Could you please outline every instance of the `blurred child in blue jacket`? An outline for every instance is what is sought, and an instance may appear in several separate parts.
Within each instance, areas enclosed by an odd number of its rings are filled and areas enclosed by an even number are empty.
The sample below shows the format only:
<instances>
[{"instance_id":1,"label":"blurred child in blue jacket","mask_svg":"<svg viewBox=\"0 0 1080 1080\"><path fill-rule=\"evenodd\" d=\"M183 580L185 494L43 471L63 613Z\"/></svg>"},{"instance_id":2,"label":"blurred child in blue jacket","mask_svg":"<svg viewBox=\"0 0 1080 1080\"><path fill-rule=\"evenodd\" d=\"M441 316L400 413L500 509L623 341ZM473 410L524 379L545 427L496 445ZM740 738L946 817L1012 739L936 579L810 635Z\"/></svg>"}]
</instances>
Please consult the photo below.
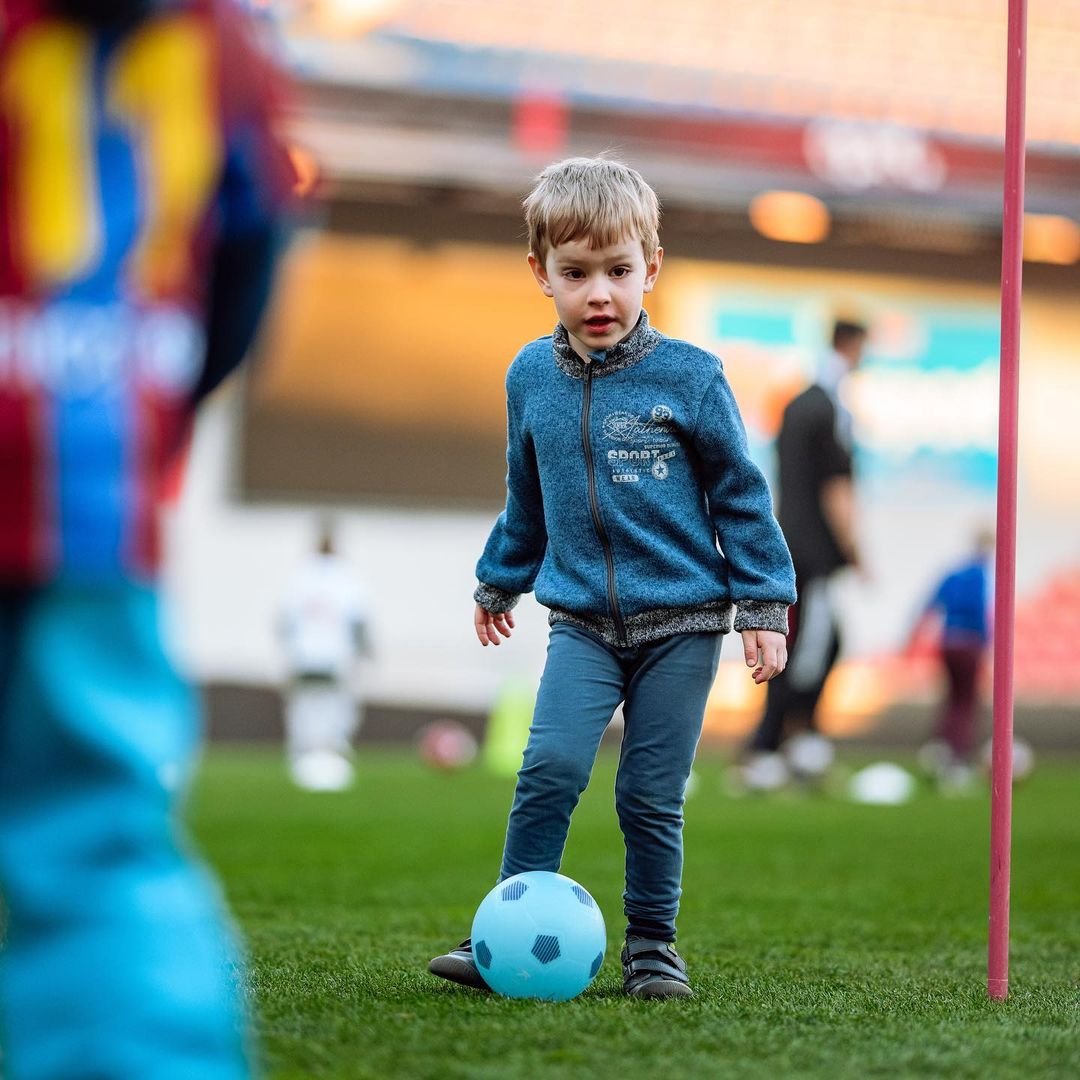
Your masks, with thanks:
<instances>
[{"instance_id":1,"label":"blurred child in blue jacket","mask_svg":"<svg viewBox=\"0 0 1080 1080\"><path fill-rule=\"evenodd\" d=\"M946 691L929 751L924 748L923 756L945 787L963 787L970 779L978 719L979 687L991 638L991 616L992 562L995 540L991 530L982 530L976 536L972 552L962 563L951 570L939 581L912 635L913 640L930 620L941 620L936 649L946 680Z\"/></svg>"}]
</instances>

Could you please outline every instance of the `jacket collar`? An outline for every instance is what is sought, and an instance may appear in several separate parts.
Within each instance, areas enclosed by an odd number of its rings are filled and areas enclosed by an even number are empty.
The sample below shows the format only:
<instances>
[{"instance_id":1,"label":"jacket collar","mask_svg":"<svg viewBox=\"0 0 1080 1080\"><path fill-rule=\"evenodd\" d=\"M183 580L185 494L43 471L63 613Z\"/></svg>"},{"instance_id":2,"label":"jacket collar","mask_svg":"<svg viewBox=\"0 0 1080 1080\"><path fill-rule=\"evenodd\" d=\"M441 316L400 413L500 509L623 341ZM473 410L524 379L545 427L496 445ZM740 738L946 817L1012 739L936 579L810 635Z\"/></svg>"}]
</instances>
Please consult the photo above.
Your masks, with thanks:
<instances>
[{"instance_id":1,"label":"jacket collar","mask_svg":"<svg viewBox=\"0 0 1080 1080\"><path fill-rule=\"evenodd\" d=\"M654 350L662 339L662 334L651 326L647 313L644 308L633 331L624 339L611 348L590 354L595 361L593 377L608 375L636 364ZM556 326L552 337L555 362L562 371L573 378L584 378L585 364L572 347L567 330L560 323Z\"/></svg>"}]
</instances>

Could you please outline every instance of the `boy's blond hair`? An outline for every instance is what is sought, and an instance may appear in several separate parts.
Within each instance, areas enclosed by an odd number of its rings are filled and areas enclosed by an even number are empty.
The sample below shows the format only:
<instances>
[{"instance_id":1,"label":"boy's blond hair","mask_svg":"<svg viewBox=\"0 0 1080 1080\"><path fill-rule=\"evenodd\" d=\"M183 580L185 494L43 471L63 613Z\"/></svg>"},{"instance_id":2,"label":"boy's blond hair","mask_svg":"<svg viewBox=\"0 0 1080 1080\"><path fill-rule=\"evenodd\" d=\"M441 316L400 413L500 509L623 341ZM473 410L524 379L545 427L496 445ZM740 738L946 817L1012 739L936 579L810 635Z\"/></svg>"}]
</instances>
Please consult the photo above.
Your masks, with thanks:
<instances>
[{"instance_id":1,"label":"boy's blond hair","mask_svg":"<svg viewBox=\"0 0 1080 1080\"><path fill-rule=\"evenodd\" d=\"M523 203L531 253L543 264L551 248L585 237L592 247L603 247L620 242L628 235L640 239L646 261L650 261L658 249L660 208L656 194L636 170L614 159L577 157L554 163L543 170Z\"/></svg>"}]
</instances>

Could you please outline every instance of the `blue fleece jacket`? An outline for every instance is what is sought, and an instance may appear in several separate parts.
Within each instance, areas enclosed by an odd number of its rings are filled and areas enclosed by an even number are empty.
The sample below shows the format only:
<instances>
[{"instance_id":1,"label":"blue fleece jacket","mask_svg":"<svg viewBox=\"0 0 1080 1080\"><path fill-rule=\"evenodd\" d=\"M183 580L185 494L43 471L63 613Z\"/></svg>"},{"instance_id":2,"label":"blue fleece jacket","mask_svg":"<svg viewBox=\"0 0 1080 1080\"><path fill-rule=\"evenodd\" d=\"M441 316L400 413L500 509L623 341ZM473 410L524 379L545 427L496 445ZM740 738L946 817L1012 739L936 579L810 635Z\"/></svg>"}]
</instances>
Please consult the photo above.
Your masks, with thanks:
<instances>
[{"instance_id":1,"label":"blue fleece jacket","mask_svg":"<svg viewBox=\"0 0 1080 1080\"><path fill-rule=\"evenodd\" d=\"M567 621L598 633L611 644L635 646L679 632L731 630L733 605L738 607L734 628L787 631L787 606L795 600L794 572L763 475L749 458L742 420L718 358L686 342L668 338L651 327L644 311L634 332L612 349L592 354L587 365L574 353L564 327L523 347L507 375L508 421L507 501L478 563L476 601L493 613L511 609L522 593L535 589L538 601L550 609L552 622Z\"/></svg>"}]
</instances>

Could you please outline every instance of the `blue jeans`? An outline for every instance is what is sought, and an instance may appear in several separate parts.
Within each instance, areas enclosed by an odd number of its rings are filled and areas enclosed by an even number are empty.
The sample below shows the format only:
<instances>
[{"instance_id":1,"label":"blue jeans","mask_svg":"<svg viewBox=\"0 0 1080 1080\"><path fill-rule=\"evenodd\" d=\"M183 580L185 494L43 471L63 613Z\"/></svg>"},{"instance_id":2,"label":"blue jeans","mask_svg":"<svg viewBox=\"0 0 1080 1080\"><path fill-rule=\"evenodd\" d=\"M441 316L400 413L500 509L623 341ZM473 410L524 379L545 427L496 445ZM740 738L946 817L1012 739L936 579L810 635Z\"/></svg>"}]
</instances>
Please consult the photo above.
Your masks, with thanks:
<instances>
[{"instance_id":1,"label":"blue jeans","mask_svg":"<svg viewBox=\"0 0 1080 1080\"><path fill-rule=\"evenodd\" d=\"M623 701L625 726L615 789L616 808L626 847L624 907L630 933L673 942L681 892L683 805L686 786L700 735L706 701L716 673L722 635L710 633L682 634L635 648L610 647L597 636L567 624L556 624L551 630L546 663L508 825L500 878L535 870L558 871L573 811L588 782L601 738L617 706Z\"/></svg>"},{"instance_id":2,"label":"blue jeans","mask_svg":"<svg viewBox=\"0 0 1080 1080\"><path fill-rule=\"evenodd\" d=\"M16 1080L68 1080L73 1077L108 1077L112 1080L237 1080L248 1075L238 956L215 883L190 853L175 819L199 740L194 697L169 664L159 641L157 596L151 588L120 584L98 588L51 587L24 593L0 593L0 889L7 907L7 940L0 958L0 1010L5 1074Z\"/></svg>"}]
</instances>

